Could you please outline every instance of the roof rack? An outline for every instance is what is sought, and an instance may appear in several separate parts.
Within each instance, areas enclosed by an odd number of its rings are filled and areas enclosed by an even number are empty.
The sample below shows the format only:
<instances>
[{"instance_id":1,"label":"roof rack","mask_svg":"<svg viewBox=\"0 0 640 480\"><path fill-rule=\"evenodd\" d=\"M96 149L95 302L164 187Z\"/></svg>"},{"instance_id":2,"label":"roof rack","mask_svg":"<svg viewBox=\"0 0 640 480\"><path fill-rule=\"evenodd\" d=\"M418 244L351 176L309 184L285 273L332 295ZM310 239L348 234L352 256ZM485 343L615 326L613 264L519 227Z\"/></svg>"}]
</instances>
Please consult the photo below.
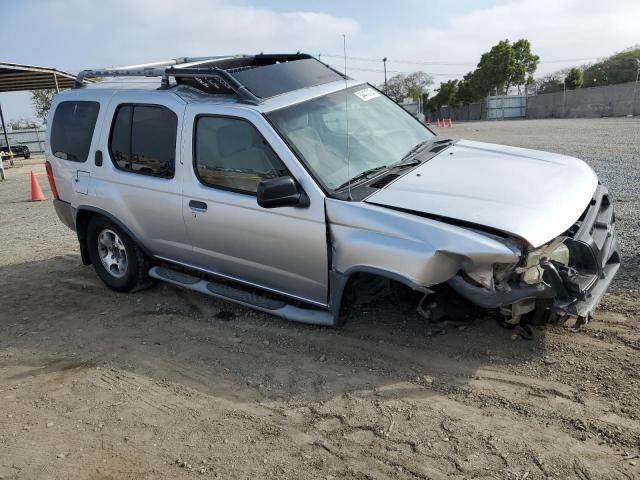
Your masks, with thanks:
<instances>
[{"instance_id":1,"label":"roof rack","mask_svg":"<svg viewBox=\"0 0 640 480\"><path fill-rule=\"evenodd\" d=\"M76 79L75 88L83 88L86 78L107 77L160 77L160 89L172 88L169 78L173 77L178 85L187 85L209 94L236 94L241 101L252 104L260 104L262 99L298 89L348 78L328 65L309 55L298 52L294 54L271 54L201 57L185 57L161 62L106 69L85 70L79 73Z\"/></svg>"}]
</instances>

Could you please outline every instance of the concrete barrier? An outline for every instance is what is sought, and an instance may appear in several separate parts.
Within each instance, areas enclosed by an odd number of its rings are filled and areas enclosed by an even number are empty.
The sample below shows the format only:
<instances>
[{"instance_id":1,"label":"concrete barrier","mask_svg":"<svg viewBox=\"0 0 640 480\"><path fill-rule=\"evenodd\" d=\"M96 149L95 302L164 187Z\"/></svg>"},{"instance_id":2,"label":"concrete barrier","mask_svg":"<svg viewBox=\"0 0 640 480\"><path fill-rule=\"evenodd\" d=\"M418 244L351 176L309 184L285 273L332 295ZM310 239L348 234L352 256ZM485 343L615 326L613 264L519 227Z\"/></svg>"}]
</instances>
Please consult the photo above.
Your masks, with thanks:
<instances>
[{"instance_id":1,"label":"concrete barrier","mask_svg":"<svg viewBox=\"0 0 640 480\"><path fill-rule=\"evenodd\" d=\"M585 118L625 116L629 114L640 115L640 86L634 97L634 82L628 83L570 90L566 90L566 98L562 91L553 93L529 97L527 107L527 118Z\"/></svg>"}]
</instances>

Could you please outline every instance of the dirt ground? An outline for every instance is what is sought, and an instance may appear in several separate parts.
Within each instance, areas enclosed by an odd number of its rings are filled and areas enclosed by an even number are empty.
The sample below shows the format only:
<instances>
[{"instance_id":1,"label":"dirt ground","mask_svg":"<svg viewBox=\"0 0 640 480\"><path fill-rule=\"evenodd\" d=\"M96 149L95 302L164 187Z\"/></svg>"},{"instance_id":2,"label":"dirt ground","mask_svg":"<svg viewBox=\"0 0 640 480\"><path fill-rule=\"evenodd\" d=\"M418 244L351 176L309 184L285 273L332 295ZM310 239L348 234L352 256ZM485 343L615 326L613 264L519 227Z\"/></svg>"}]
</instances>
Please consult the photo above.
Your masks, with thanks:
<instances>
[{"instance_id":1,"label":"dirt ground","mask_svg":"<svg viewBox=\"0 0 640 480\"><path fill-rule=\"evenodd\" d=\"M559 325L536 330L534 340L526 341L487 318L476 318L467 326L429 336L414 313L383 302L357 311L341 330L297 325L228 303L161 284L135 294L123 295L105 289L91 267L82 267L73 232L60 224L50 202L28 203L28 171L43 172L42 164L8 171L8 181L0 185L0 479L161 479L166 478L277 479L633 479L640 478L640 311L637 282L631 278L606 296L594 322L576 333ZM47 198L51 197L45 176L38 177Z\"/></svg>"}]
</instances>

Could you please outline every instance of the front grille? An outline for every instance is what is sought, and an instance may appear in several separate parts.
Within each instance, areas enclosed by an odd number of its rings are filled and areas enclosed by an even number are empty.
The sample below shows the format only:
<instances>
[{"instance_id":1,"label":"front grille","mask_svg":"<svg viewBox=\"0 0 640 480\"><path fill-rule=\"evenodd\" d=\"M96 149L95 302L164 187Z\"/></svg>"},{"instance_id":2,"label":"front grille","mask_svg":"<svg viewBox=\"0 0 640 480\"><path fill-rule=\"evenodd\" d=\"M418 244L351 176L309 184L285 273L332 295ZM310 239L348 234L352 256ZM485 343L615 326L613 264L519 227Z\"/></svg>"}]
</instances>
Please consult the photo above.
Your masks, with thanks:
<instances>
[{"instance_id":1,"label":"front grille","mask_svg":"<svg viewBox=\"0 0 640 480\"><path fill-rule=\"evenodd\" d=\"M567 233L571 238L565 242L570 251L570 266L583 271L594 273L600 272L606 264L611 262L611 255L616 254L610 252L611 242L613 238L615 223L615 216L613 210L613 205L608 194L607 189L599 184L594 197L581 217Z\"/></svg>"},{"instance_id":2,"label":"front grille","mask_svg":"<svg viewBox=\"0 0 640 480\"><path fill-rule=\"evenodd\" d=\"M613 206L610 201L609 196L605 194L602 197L600 204L599 209L591 226L590 233L600 250L604 245L612 228L615 221L613 210Z\"/></svg>"}]
</instances>

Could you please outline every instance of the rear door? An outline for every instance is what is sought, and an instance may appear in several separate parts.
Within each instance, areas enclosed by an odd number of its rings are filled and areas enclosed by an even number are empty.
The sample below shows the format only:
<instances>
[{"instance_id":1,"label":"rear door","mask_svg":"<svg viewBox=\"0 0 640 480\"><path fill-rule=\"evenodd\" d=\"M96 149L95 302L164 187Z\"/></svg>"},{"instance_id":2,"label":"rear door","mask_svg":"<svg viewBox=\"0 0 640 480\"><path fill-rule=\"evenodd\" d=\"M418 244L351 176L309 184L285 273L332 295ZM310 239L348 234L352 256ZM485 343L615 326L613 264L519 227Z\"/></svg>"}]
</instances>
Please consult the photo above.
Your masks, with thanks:
<instances>
[{"instance_id":1,"label":"rear door","mask_svg":"<svg viewBox=\"0 0 640 480\"><path fill-rule=\"evenodd\" d=\"M181 176L183 171L180 167L181 121L186 106L179 98L167 92L140 91L125 91L114 95L106 110L106 117L97 150L102 158L101 163L96 159L89 188L89 202L117 218L151 253L157 256L182 261L188 260L191 251L182 217Z\"/></svg>"},{"instance_id":2,"label":"rear door","mask_svg":"<svg viewBox=\"0 0 640 480\"><path fill-rule=\"evenodd\" d=\"M188 107L185 117L185 131L183 155L185 167L183 213L193 251L195 266L233 279L320 305L327 304L328 263L327 242L323 194L260 114L250 109L236 108L232 115L229 108L202 104L195 104ZM285 175L293 176L309 196L311 204L305 208L286 207L266 209L257 205L256 190L259 180Z\"/></svg>"}]
</instances>

